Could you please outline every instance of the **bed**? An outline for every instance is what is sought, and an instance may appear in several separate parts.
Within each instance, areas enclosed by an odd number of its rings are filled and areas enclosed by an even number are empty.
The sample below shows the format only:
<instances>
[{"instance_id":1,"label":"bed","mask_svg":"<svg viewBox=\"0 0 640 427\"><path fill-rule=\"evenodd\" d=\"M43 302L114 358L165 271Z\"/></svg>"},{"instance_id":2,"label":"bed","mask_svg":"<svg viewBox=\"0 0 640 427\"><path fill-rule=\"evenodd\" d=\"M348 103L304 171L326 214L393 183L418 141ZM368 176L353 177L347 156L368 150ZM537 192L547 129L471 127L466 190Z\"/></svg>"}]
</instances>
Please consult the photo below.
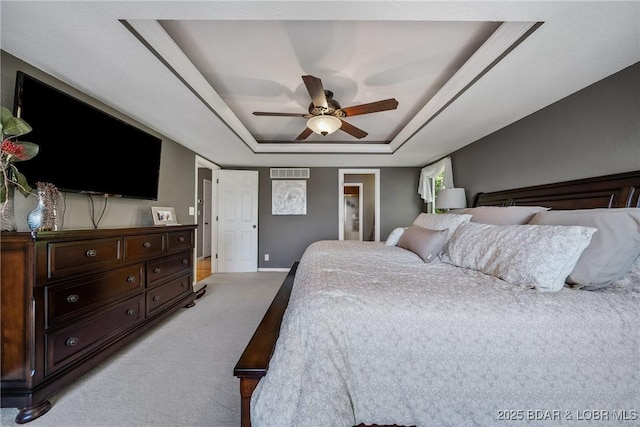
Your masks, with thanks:
<instances>
[{"instance_id":1,"label":"bed","mask_svg":"<svg viewBox=\"0 0 640 427\"><path fill-rule=\"evenodd\" d=\"M640 171L609 176L475 195L472 209L435 216L422 214L404 228L396 244L371 242L321 241L311 244L290 272L233 371L240 380L243 426L360 426L371 425L436 426L489 426L505 424L567 425L594 422L598 425L631 425L640 421L640 261L640 224L639 205ZM439 241L425 252L438 253L434 259L414 248L412 241L424 243L425 232L430 242ZM594 275L593 266L606 257L608 261ZM596 248L609 234L618 236ZM595 264L587 256L598 256Z\"/></svg>"}]
</instances>

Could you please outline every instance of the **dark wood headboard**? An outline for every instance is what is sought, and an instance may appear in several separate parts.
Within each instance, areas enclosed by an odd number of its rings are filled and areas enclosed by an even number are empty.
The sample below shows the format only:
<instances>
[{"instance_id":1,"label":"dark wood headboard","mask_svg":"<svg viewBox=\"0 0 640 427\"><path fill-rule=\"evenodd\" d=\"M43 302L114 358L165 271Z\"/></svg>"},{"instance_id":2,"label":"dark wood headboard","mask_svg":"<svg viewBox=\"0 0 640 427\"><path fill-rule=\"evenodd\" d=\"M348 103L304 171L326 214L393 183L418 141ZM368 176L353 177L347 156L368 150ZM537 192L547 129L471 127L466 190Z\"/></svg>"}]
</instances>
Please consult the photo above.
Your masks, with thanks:
<instances>
[{"instance_id":1,"label":"dark wood headboard","mask_svg":"<svg viewBox=\"0 0 640 427\"><path fill-rule=\"evenodd\" d=\"M557 183L526 187L516 189L484 193L476 193L473 198L472 207L483 206L544 206L553 209L621 208L628 207L640 207L640 171L625 173L568 181Z\"/></svg>"}]
</instances>

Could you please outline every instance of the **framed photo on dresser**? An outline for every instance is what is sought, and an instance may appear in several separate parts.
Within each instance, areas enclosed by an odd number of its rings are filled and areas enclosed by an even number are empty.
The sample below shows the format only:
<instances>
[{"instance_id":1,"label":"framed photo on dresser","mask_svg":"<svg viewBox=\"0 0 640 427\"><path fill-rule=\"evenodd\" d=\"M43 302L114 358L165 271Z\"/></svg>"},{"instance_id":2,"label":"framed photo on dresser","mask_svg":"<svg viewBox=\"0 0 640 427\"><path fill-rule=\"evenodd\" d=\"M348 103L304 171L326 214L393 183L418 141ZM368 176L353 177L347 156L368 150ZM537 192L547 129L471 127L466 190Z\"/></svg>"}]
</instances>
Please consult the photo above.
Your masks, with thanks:
<instances>
[{"instance_id":1,"label":"framed photo on dresser","mask_svg":"<svg viewBox=\"0 0 640 427\"><path fill-rule=\"evenodd\" d=\"M154 225L177 225L177 222L174 207L151 207L151 211L154 223Z\"/></svg>"}]
</instances>

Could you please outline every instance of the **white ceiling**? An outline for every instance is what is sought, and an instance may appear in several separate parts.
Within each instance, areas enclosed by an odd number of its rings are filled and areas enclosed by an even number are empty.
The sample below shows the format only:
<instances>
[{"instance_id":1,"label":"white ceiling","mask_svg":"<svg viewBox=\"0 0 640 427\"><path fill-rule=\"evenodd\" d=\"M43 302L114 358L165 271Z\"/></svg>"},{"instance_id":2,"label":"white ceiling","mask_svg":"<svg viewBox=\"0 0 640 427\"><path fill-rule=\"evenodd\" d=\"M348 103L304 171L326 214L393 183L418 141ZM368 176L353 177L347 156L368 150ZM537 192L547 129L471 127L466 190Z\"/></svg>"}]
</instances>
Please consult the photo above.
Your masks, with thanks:
<instances>
[{"instance_id":1,"label":"white ceiling","mask_svg":"<svg viewBox=\"0 0 640 427\"><path fill-rule=\"evenodd\" d=\"M1 48L171 138L221 166L421 166L450 153L626 67L640 60L640 2L586 1L553 2L549 1L268 1L9 1L1 0ZM341 131L326 137L312 135L303 142L293 141L306 125L304 117L254 117L253 111L306 113L311 99L300 76L309 74L318 77L344 108L394 97L399 101L398 109L345 118L348 122L370 133L360 141Z\"/></svg>"}]
</instances>

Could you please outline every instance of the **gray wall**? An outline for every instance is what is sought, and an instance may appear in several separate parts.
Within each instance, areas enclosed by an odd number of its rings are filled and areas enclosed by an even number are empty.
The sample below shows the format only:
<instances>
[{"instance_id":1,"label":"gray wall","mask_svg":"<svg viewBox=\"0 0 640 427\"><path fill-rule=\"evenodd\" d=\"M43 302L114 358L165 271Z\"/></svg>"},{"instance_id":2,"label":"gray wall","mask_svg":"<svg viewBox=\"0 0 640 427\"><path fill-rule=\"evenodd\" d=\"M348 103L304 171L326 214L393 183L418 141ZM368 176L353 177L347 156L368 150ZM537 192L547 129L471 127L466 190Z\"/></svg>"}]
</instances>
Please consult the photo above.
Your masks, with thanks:
<instances>
[{"instance_id":1,"label":"gray wall","mask_svg":"<svg viewBox=\"0 0 640 427\"><path fill-rule=\"evenodd\" d=\"M194 223L194 216L189 215L188 207L194 205L195 185L195 154L188 149L137 122L32 66L3 51L1 51L1 104L13 111L16 72L20 70L104 111L120 119L163 139L158 201L145 201L133 199L110 198L104 215L99 225L101 227L136 226L153 225L149 206L171 206L175 208L178 223ZM65 193L64 200L59 207L58 222L64 229L81 228L93 228L92 224L88 196L72 193ZM26 216L36 206L36 197L25 198L18 194L15 199L17 224L19 231L27 231ZM96 204L97 217L102 209L105 199L98 197L93 197ZM99 149L94 158L88 158L87 161L100 162ZM61 149L66 148L61 144Z\"/></svg>"},{"instance_id":2,"label":"gray wall","mask_svg":"<svg viewBox=\"0 0 640 427\"><path fill-rule=\"evenodd\" d=\"M465 187L469 200L478 191L487 192L630 171L640 169L640 63L637 63L560 101L455 152L451 156L456 187Z\"/></svg>"},{"instance_id":3,"label":"gray wall","mask_svg":"<svg viewBox=\"0 0 640 427\"><path fill-rule=\"evenodd\" d=\"M299 259L308 245L319 240L334 240L338 238L338 180L339 168L310 168L310 177L307 181L307 215L272 215L271 195L272 189L269 168L244 168L259 171L259 237L258 246L259 268L288 268ZM409 225L421 211L422 204L417 191L420 168L380 168L381 228L381 240L385 240L389 233L396 227ZM270 261L264 261L264 254L270 254Z\"/></svg>"},{"instance_id":4,"label":"gray wall","mask_svg":"<svg viewBox=\"0 0 640 427\"><path fill-rule=\"evenodd\" d=\"M411 224L418 214L424 210L424 204L417 192L419 180L420 168L381 168L380 186L381 202L380 210L381 222L380 239L384 241L394 228L407 226Z\"/></svg>"}]
</instances>

